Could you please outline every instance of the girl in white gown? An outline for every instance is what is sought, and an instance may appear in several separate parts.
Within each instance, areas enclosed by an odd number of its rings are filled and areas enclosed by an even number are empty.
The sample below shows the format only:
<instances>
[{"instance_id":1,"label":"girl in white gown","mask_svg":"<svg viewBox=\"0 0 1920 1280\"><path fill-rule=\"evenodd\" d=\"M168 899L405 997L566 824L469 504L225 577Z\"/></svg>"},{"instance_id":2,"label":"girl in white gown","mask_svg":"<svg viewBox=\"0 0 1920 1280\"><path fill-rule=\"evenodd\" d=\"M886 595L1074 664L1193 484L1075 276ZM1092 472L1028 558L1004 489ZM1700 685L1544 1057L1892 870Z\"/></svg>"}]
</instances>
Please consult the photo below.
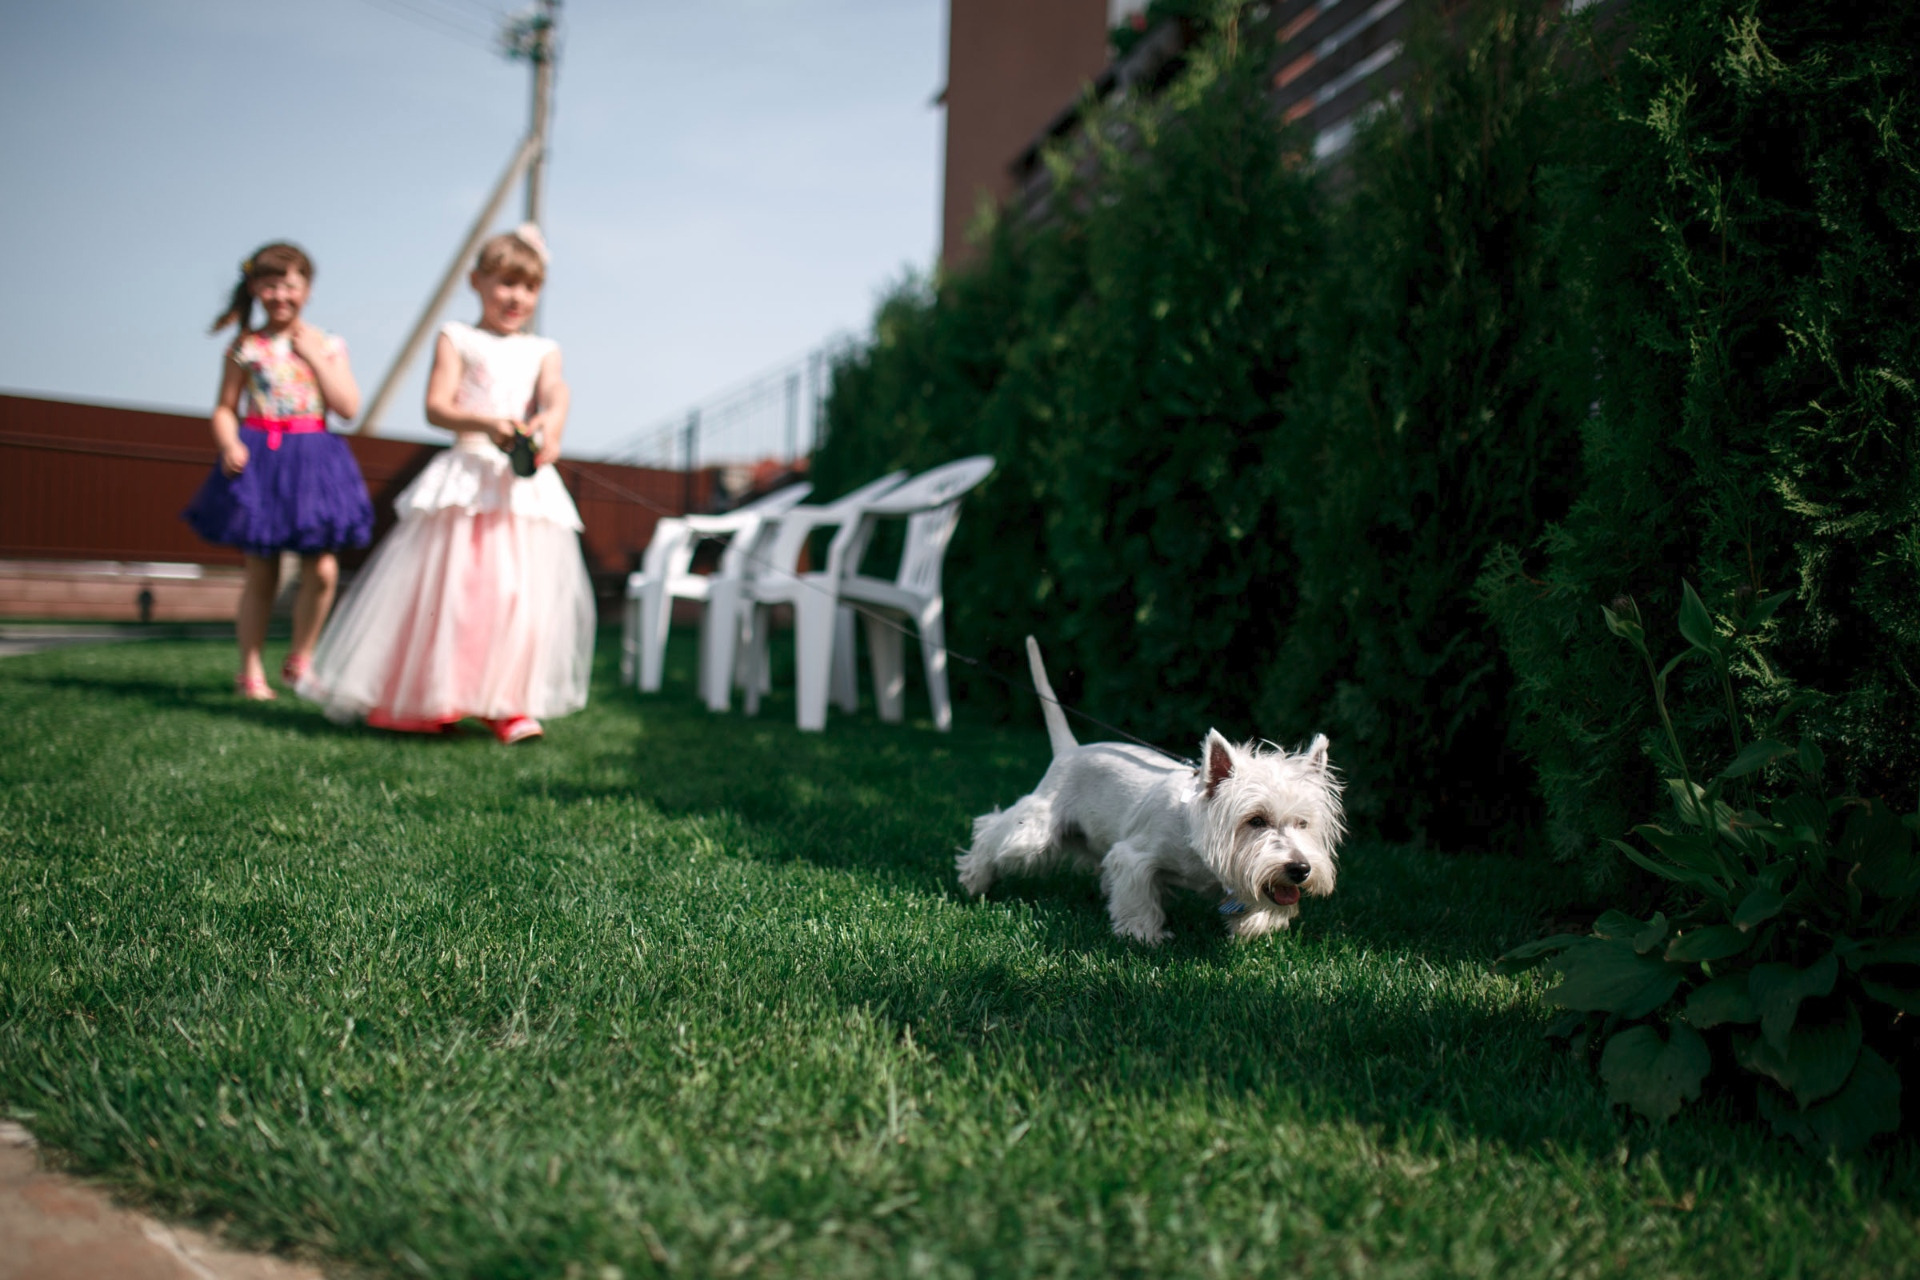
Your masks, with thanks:
<instances>
[{"instance_id":1,"label":"girl in white gown","mask_svg":"<svg viewBox=\"0 0 1920 1280\"><path fill-rule=\"evenodd\" d=\"M372 727L435 733L468 716L482 718L504 744L540 737L539 719L569 714L586 703L595 616L592 589L578 541L582 522L552 464L559 455L569 398L556 342L520 332L533 314L546 273L546 251L537 229L529 225L483 244L470 280L482 303L480 325L445 324L438 337L426 402L428 422L454 432L455 439L394 502L398 523L372 555L326 629L299 690L337 720L364 717ZM509 454L518 444L524 457L530 441L534 471L529 478L516 475Z\"/></svg>"}]
</instances>

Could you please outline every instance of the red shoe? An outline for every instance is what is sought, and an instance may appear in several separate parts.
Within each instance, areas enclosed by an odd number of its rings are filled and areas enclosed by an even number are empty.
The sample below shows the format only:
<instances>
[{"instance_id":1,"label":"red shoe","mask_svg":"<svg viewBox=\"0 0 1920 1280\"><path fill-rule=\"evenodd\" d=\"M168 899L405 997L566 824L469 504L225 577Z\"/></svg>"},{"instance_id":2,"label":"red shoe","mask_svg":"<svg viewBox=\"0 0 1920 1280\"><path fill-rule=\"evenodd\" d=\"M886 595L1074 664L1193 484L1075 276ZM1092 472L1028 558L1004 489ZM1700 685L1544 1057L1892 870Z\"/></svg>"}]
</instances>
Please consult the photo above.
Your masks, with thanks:
<instances>
[{"instance_id":1,"label":"red shoe","mask_svg":"<svg viewBox=\"0 0 1920 1280\"><path fill-rule=\"evenodd\" d=\"M455 722L429 719L406 719L393 717L383 710L376 708L368 713L366 722L369 727L403 733L442 734Z\"/></svg>"},{"instance_id":2,"label":"red shoe","mask_svg":"<svg viewBox=\"0 0 1920 1280\"><path fill-rule=\"evenodd\" d=\"M290 655L283 664L280 673L282 681L290 687L295 686L308 675L311 669L311 658L306 655Z\"/></svg>"},{"instance_id":3,"label":"red shoe","mask_svg":"<svg viewBox=\"0 0 1920 1280\"><path fill-rule=\"evenodd\" d=\"M277 694L263 677L253 677L241 672L235 679L235 692L243 699L262 702L277 700Z\"/></svg>"},{"instance_id":4,"label":"red shoe","mask_svg":"<svg viewBox=\"0 0 1920 1280\"><path fill-rule=\"evenodd\" d=\"M483 720L503 745L510 745L543 737L543 728L536 719L523 715L516 715L508 718L495 720Z\"/></svg>"}]
</instances>

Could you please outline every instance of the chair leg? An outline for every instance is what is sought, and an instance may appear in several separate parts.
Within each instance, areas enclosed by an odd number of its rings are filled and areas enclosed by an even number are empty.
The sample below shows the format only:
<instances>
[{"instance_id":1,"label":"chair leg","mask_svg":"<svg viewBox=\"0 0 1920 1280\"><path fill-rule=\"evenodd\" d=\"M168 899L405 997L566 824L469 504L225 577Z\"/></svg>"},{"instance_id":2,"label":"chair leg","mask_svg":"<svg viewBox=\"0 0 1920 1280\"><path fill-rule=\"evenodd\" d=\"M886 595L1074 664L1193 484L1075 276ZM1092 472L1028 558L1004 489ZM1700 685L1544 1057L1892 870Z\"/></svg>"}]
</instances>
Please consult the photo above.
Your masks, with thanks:
<instances>
[{"instance_id":1,"label":"chair leg","mask_svg":"<svg viewBox=\"0 0 1920 1280\"><path fill-rule=\"evenodd\" d=\"M742 650L741 664L747 676L742 682L744 713L749 716L757 716L764 690L752 674L766 659L769 626L768 611L765 606L749 605L741 608Z\"/></svg>"},{"instance_id":2,"label":"chair leg","mask_svg":"<svg viewBox=\"0 0 1920 1280\"><path fill-rule=\"evenodd\" d=\"M664 583L650 582L643 587L637 606L639 625L639 688L645 692L658 692L663 682L664 652L670 619L671 601L666 597Z\"/></svg>"},{"instance_id":3,"label":"chair leg","mask_svg":"<svg viewBox=\"0 0 1920 1280\"><path fill-rule=\"evenodd\" d=\"M795 602L795 646L797 698L797 726L804 731L821 731L825 728L832 661L837 600L815 589L798 592Z\"/></svg>"},{"instance_id":4,"label":"chair leg","mask_svg":"<svg viewBox=\"0 0 1920 1280\"><path fill-rule=\"evenodd\" d=\"M640 601L630 596L623 601L620 682L623 686L637 684L640 622Z\"/></svg>"},{"instance_id":5,"label":"chair leg","mask_svg":"<svg viewBox=\"0 0 1920 1280\"><path fill-rule=\"evenodd\" d=\"M739 629L738 612L739 588L737 582L723 579L710 583L704 624L702 666L703 694L708 709L720 714L728 711L735 668Z\"/></svg>"},{"instance_id":6,"label":"chair leg","mask_svg":"<svg viewBox=\"0 0 1920 1280\"><path fill-rule=\"evenodd\" d=\"M890 624L891 620L869 612L865 620L875 696L880 720L889 723L900 723L904 717L904 679L903 638L899 629Z\"/></svg>"},{"instance_id":7,"label":"chair leg","mask_svg":"<svg viewBox=\"0 0 1920 1280\"><path fill-rule=\"evenodd\" d=\"M855 611L852 607L843 605L837 609L836 615L831 693L832 702L850 715L858 712L859 706L857 679L857 657Z\"/></svg>"},{"instance_id":8,"label":"chair leg","mask_svg":"<svg viewBox=\"0 0 1920 1280\"><path fill-rule=\"evenodd\" d=\"M917 621L924 664L926 681L936 728L943 732L950 731L952 720L947 664L948 656L944 641L944 602L942 597L935 597L922 611Z\"/></svg>"}]
</instances>

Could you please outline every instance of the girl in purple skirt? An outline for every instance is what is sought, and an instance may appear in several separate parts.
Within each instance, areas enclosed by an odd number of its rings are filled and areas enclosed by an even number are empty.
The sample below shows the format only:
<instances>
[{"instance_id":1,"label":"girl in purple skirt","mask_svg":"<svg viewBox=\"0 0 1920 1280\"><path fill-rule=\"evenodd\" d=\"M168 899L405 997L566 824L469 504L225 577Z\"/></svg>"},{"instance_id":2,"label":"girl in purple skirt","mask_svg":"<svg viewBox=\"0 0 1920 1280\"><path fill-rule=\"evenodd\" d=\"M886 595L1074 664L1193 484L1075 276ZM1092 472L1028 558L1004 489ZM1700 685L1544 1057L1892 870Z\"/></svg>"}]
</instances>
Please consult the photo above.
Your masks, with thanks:
<instances>
[{"instance_id":1,"label":"girl in purple skirt","mask_svg":"<svg viewBox=\"0 0 1920 1280\"><path fill-rule=\"evenodd\" d=\"M359 395L342 340L301 320L314 271L308 255L294 245L274 242L245 260L228 308L212 326L214 333L234 322L239 333L226 352L219 398L210 420L220 459L184 515L202 538L243 551L246 573L236 626L241 660L235 691L249 700L272 700L276 695L266 679L261 650L279 583L280 554L291 550L302 557L290 652L280 675L292 685L304 675L333 599L339 571L334 550L368 545L373 523L372 506L362 476L344 441L326 431L328 411L346 420L358 413ZM255 301L265 310L266 322L258 331L250 326Z\"/></svg>"}]
</instances>

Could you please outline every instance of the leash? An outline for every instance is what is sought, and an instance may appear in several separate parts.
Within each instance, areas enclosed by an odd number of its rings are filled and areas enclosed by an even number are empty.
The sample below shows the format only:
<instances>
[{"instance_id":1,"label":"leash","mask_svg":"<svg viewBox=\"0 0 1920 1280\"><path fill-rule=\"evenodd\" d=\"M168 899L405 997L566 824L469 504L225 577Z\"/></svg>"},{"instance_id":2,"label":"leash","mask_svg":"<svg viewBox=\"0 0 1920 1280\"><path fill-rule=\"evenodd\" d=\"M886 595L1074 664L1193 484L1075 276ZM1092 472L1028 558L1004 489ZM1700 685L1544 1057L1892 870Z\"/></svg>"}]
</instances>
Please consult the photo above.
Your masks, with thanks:
<instances>
[{"instance_id":1,"label":"leash","mask_svg":"<svg viewBox=\"0 0 1920 1280\"><path fill-rule=\"evenodd\" d=\"M1016 692L1030 693L1038 700L1051 701L1064 712L1109 733L1116 735L1185 767L1199 768L1195 760L1177 754L1057 698L1047 699L1031 681L1015 680L995 670L984 660L944 646L947 655ZM893 619L858 602L840 600L838 596L790 569L767 562L755 553L747 552L742 556L764 571L780 575L852 609L861 616L909 639L919 639L912 631ZM576 468L574 474L666 518L680 519L685 513L672 511L611 481ZM724 542L718 534L696 533L696 544Z\"/></svg>"}]
</instances>

